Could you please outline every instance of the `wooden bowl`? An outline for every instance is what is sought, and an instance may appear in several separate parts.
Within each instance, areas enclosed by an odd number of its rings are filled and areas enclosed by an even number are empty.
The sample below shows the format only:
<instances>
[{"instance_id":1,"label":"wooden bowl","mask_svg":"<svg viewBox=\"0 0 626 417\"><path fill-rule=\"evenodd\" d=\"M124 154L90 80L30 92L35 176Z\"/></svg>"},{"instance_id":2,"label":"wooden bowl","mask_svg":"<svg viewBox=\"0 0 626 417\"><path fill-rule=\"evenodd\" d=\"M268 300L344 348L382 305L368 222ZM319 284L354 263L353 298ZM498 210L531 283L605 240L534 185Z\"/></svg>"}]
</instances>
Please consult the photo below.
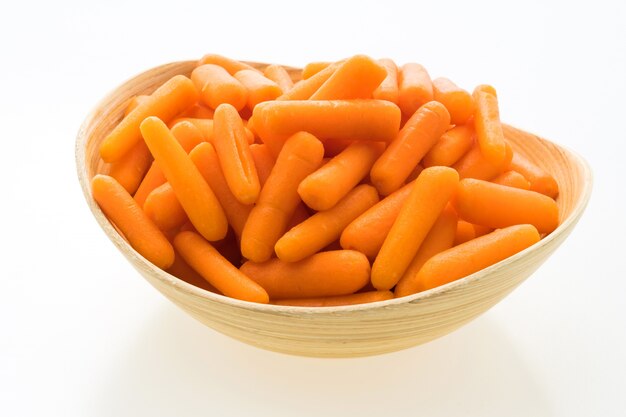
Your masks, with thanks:
<instances>
[{"instance_id":1,"label":"wooden bowl","mask_svg":"<svg viewBox=\"0 0 626 417\"><path fill-rule=\"evenodd\" d=\"M119 121L131 97L138 94L149 94L166 80L177 74L189 75L195 64L195 60L167 64L147 71L126 82L103 99L86 119L80 129L76 144L76 158L79 180L90 209L107 236L147 281L178 306L203 323L220 332L251 345L274 351L298 355L321 357L351 357L372 355L399 350L424 343L451 332L484 312L501 300L537 269L568 236L580 218L589 200L592 186L592 174L586 162L576 154L548 141L506 125L505 134L515 151L528 157L556 178L561 192L557 201L562 222L555 231L535 245L501 262L467 277L432 290L397 299L362 305L319 308L311 308L265 305L236 300L195 287L155 267L135 251L109 222L92 197L90 181L102 164L98 153L99 145L107 134ZM299 69L288 68L294 80L299 78ZM251 63L259 68L264 64Z\"/></svg>"}]
</instances>

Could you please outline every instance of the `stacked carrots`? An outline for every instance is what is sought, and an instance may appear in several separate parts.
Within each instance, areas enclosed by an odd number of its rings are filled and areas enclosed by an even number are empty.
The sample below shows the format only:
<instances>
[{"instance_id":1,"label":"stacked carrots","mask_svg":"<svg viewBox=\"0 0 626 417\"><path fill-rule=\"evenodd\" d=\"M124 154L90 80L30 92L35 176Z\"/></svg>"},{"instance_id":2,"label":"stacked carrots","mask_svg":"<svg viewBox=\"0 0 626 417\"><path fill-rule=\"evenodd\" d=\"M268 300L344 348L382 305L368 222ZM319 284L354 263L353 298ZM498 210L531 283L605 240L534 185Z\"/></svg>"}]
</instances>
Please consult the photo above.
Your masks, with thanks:
<instances>
[{"instance_id":1,"label":"stacked carrots","mask_svg":"<svg viewBox=\"0 0 626 417\"><path fill-rule=\"evenodd\" d=\"M368 303L406 296L452 282L494 264L533 245L559 226L558 185L552 176L509 146L500 119L497 93L493 87L480 84L471 94L444 77L432 80L425 67L414 62L398 67L394 61L358 55L336 62L314 62L299 72L276 65L258 67L217 55L205 55L188 77L178 74L149 95L136 96L129 103L124 117L103 141L99 151L105 167L92 181L92 196L133 248L156 266L195 285L241 300L282 305L317 307Z\"/></svg>"}]
</instances>

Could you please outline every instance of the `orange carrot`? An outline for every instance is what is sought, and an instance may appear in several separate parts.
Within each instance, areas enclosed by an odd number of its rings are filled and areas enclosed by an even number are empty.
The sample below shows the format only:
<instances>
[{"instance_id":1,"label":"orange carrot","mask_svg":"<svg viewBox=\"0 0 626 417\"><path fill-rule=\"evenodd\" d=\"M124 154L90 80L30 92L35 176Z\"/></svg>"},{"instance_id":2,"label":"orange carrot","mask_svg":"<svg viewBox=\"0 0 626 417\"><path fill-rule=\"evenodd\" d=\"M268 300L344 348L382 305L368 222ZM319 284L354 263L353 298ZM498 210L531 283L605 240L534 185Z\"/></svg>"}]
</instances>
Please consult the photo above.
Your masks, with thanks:
<instances>
[{"instance_id":1,"label":"orange carrot","mask_svg":"<svg viewBox=\"0 0 626 417\"><path fill-rule=\"evenodd\" d=\"M372 97L372 93L381 83L385 78L387 73L384 67L365 55L355 55L339 65L332 75L320 87L310 98L310 100L330 100L353 99L366 99Z\"/></svg>"},{"instance_id":2,"label":"orange carrot","mask_svg":"<svg viewBox=\"0 0 626 417\"><path fill-rule=\"evenodd\" d=\"M264 144L252 144L249 149L253 159L260 185L262 187L265 183L275 163L275 159L272 154L270 150L268 145Z\"/></svg>"},{"instance_id":3,"label":"orange carrot","mask_svg":"<svg viewBox=\"0 0 626 417\"><path fill-rule=\"evenodd\" d=\"M473 239L476 237L476 231L473 224L462 220L458 220L456 230L453 243L454 247L455 246Z\"/></svg>"},{"instance_id":4,"label":"orange carrot","mask_svg":"<svg viewBox=\"0 0 626 417\"><path fill-rule=\"evenodd\" d=\"M339 238L344 228L352 221L366 210L378 202L378 195L374 187L363 184L353 189L330 210L318 212L290 230L279 239L275 246L275 251L279 259L288 262L296 262L312 255Z\"/></svg>"},{"instance_id":5,"label":"orange carrot","mask_svg":"<svg viewBox=\"0 0 626 417\"><path fill-rule=\"evenodd\" d=\"M176 253L173 264L165 271L174 276L190 284L202 289L216 293L220 292L187 264L179 253Z\"/></svg>"},{"instance_id":6,"label":"orange carrot","mask_svg":"<svg viewBox=\"0 0 626 417\"><path fill-rule=\"evenodd\" d=\"M191 79L200 93L200 98L203 103L215 110L221 103L229 103L239 111L246 105L248 98L248 92L246 88L240 81L230 74L223 68L219 66L211 64L196 66L191 75Z\"/></svg>"},{"instance_id":7,"label":"orange carrot","mask_svg":"<svg viewBox=\"0 0 626 417\"><path fill-rule=\"evenodd\" d=\"M193 232L181 232L174 238L174 246L188 264L212 285L225 295L237 299L260 303L269 303L268 293L260 286L241 272L226 259L209 243L199 235Z\"/></svg>"},{"instance_id":8,"label":"orange carrot","mask_svg":"<svg viewBox=\"0 0 626 417\"><path fill-rule=\"evenodd\" d=\"M223 211L211 189L182 147L173 136L165 124L159 119L155 117L148 117L141 124L141 132L154 157L174 191L181 205L184 209L190 220L199 233L209 240L220 240L226 235L228 224Z\"/></svg>"},{"instance_id":9,"label":"orange carrot","mask_svg":"<svg viewBox=\"0 0 626 417\"><path fill-rule=\"evenodd\" d=\"M284 93L290 90L293 86L293 81L291 77L285 68L279 65L268 65L264 70L264 76L276 83L282 91Z\"/></svg>"},{"instance_id":10,"label":"orange carrot","mask_svg":"<svg viewBox=\"0 0 626 417\"><path fill-rule=\"evenodd\" d=\"M107 174L115 179L132 195L137 189L142 181L152 162L152 156L144 141L139 141L119 160L110 164Z\"/></svg>"},{"instance_id":11,"label":"orange carrot","mask_svg":"<svg viewBox=\"0 0 626 417\"><path fill-rule=\"evenodd\" d=\"M140 104L144 102L149 96L147 95L136 95L138 96L133 96L130 100L126 108L124 113L124 117L125 117Z\"/></svg>"},{"instance_id":12,"label":"orange carrot","mask_svg":"<svg viewBox=\"0 0 626 417\"><path fill-rule=\"evenodd\" d=\"M452 247L457 227L457 216L452 208L446 207L439 216L426 236L417 253L409 265L405 273L396 286L394 291L395 297L401 297L415 293L420 291L419 284L415 279L419 271L428 259L439 253Z\"/></svg>"},{"instance_id":13,"label":"orange carrot","mask_svg":"<svg viewBox=\"0 0 626 417\"><path fill-rule=\"evenodd\" d=\"M506 154L504 164L499 165L495 165L485 158L478 143L475 143L465 155L452 166L459 174L460 178L474 178L484 180L489 180L503 172L506 168L513 155L511 147L505 142L505 148Z\"/></svg>"},{"instance_id":14,"label":"orange carrot","mask_svg":"<svg viewBox=\"0 0 626 417\"><path fill-rule=\"evenodd\" d=\"M338 306L362 304L393 299L393 294L389 291L372 291L368 292L358 293L342 296L326 297L297 299L290 299L278 300L271 303L277 305L307 307L323 307Z\"/></svg>"},{"instance_id":15,"label":"orange carrot","mask_svg":"<svg viewBox=\"0 0 626 417\"><path fill-rule=\"evenodd\" d=\"M234 196L243 204L253 204L256 200L260 191L260 185L254 163L245 134L243 123L235 108L227 104L222 104L215 110L214 127L214 144L224 176Z\"/></svg>"},{"instance_id":16,"label":"orange carrot","mask_svg":"<svg viewBox=\"0 0 626 417\"><path fill-rule=\"evenodd\" d=\"M458 125L446 131L423 158L423 164L425 167L436 166L451 166L455 163L465 154L469 151L473 144L474 132L473 125L470 124L466 125Z\"/></svg>"},{"instance_id":17,"label":"orange carrot","mask_svg":"<svg viewBox=\"0 0 626 417\"><path fill-rule=\"evenodd\" d=\"M193 124L201 133L204 141L211 142L213 141L214 131L214 123L212 119L195 118L187 117L182 118L177 118L172 121L168 126L172 128L179 123L184 121Z\"/></svg>"},{"instance_id":18,"label":"orange carrot","mask_svg":"<svg viewBox=\"0 0 626 417\"><path fill-rule=\"evenodd\" d=\"M340 64L335 62L308 79L304 79L294 84L294 85L291 89L275 99L280 101L285 100L307 100L331 77Z\"/></svg>"},{"instance_id":19,"label":"orange carrot","mask_svg":"<svg viewBox=\"0 0 626 417\"><path fill-rule=\"evenodd\" d=\"M211 108L207 107L200 103L196 103L180 114L179 117L184 118L212 119L214 114Z\"/></svg>"},{"instance_id":20,"label":"orange carrot","mask_svg":"<svg viewBox=\"0 0 626 417\"><path fill-rule=\"evenodd\" d=\"M144 102L140 104L123 119L119 123L104 140L100 147L100 155L105 162L113 162L121 159L141 138L140 125L145 118L151 116L156 116L168 122L179 113L195 103L198 98L198 93L190 79L181 75L177 75L167 81L154 92Z\"/></svg>"},{"instance_id":21,"label":"orange carrot","mask_svg":"<svg viewBox=\"0 0 626 417\"><path fill-rule=\"evenodd\" d=\"M517 253L531 246L540 240L539 234L533 226L526 224L499 229L487 235L472 240L444 251L434 256L427 261L420 270L415 279L419 287L423 291L437 287L464 277L484 269Z\"/></svg>"},{"instance_id":22,"label":"orange carrot","mask_svg":"<svg viewBox=\"0 0 626 417\"><path fill-rule=\"evenodd\" d=\"M401 209L410 194L413 183L409 183L397 191L383 199L358 217L347 226L341 234L340 241L342 248L356 250L363 253L370 259L374 259L378 253L382 245Z\"/></svg>"},{"instance_id":23,"label":"orange carrot","mask_svg":"<svg viewBox=\"0 0 626 417\"><path fill-rule=\"evenodd\" d=\"M330 209L362 180L367 174L376 160L384 149L379 142L355 142L316 171L311 174L302 181L298 188L298 192L303 201L311 208L318 211Z\"/></svg>"},{"instance_id":24,"label":"orange carrot","mask_svg":"<svg viewBox=\"0 0 626 417\"><path fill-rule=\"evenodd\" d=\"M144 257L158 267L164 269L168 268L174 261L174 252L171 245L161 231L151 222L125 189L113 178L105 175L95 175L92 180L92 194L94 199L111 222L115 224L126 238L131 246Z\"/></svg>"},{"instance_id":25,"label":"orange carrot","mask_svg":"<svg viewBox=\"0 0 626 417\"><path fill-rule=\"evenodd\" d=\"M442 103L448 110L450 114L452 124L458 125L466 123L473 114L474 110L474 102L471 94L465 90L460 88L450 80L446 78L438 78L432 81L434 100Z\"/></svg>"},{"instance_id":26,"label":"orange carrot","mask_svg":"<svg viewBox=\"0 0 626 417\"><path fill-rule=\"evenodd\" d=\"M174 191L169 183L164 183L151 191L144 202L143 209L146 214L161 231L167 232L179 227L188 221L188 217L183 208L178 200Z\"/></svg>"},{"instance_id":27,"label":"orange carrot","mask_svg":"<svg viewBox=\"0 0 626 417\"><path fill-rule=\"evenodd\" d=\"M379 59L378 62L386 69L386 77L373 93L373 98L377 99L386 100L398 104L399 95L398 86L398 69L394 61L390 59Z\"/></svg>"},{"instance_id":28,"label":"orange carrot","mask_svg":"<svg viewBox=\"0 0 626 417\"><path fill-rule=\"evenodd\" d=\"M475 237L479 237L489 233L493 232L494 229L486 226L475 224L473 225L475 232Z\"/></svg>"},{"instance_id":29,"label":"orange carrot","mask_svg":"<svg viewBox=\"0 0 626 417\"><path fill-rule=\"evenodd\" d=\"M227 218L237 237L240 238L245 224L253 206L241 203L232 192L220 166L218 155L212 145L208 143L202 143L191 151L190 157L215 194Z\"/></svg>"},{"instance_id":30,"label":"orange carrot","mask_svg":"<svg viewBox=\"0 0 626 417\"><path fill-rule=\"evenodd\" d=\"M273 81L269 79L259 72L254 70L241 70L234 74L234 77L245 87L248 92L247 106L250 110L254 109L256 105L262 102L273 100L280 96L283 93L280 87Z\"/></svg>"},{"instance_id":31,"label":"orange carrot","mask_svg":"<svg viewBox=\"0 0 626 417\"><path fill-rule=\"evenodd\" d=\"M495 166L507 165L511 161L506 161L507 157L506 144L499 115L498 102L496 92L493 87L485 85L480 85L475 88L473 95L475 106L474 125L475 123L476 136L480 149L486 160Z\"/></svg>"},{"instance_id":32,"label":"orange carrot","mask_svg":"<svg viewBox=\"0 0 626 417\"><path fill-rule=\"evenodd\" d=\"M406 183L412 182L413 181L420 175L424 168L421 164L418 164L409 175L406 180Z\"/></svg>"},{"instance_id":33,"label":"orange carrot","mask_svg":"<svg viewBox=\"0 0 626 417\"><path fill-rule=\"evenodd\" d=\"M241 249L243 256L256 262L262 262L270 258L274 251L274 246L285 230L300 200L297 189L299 183L319 166L323 157L323 145L312 134L301 132L294 135L287 140L266 182L261 191L258 199L248 218L243 231L241 241Z\"/></svg>"},{"instance_id":34,"label":"orange carrot","mask_svg":"<svg viewBox=\"0 0 626 417\"><path fill-rule=\"evenodd\" d=\"M318 253L298 262L285 262L275 258L262 263L247 261L239 270L263 287L267 292L272 300L299 298L325 297L351 294L365 285L369 278L370 270L370 265L365 255L355 251L340 250L336 251Z\"/></svg>"},{"instance_id":35,"label":"orange carrot","mask_svg":"<svg viewBox=\"0 0 626 417\"><path fill-rule=\"evenodd\" d=\"M398 104L403 114L411 115L419 108L426 103L433 100L433 92L432 83L429 74L422 65L414 63L409 63L402 66L399 75L399 91Z\"/></svg>"},{"instance_id":36,"label":"orange carrot","mask_svg":"<svg viewBox=\"0 0 626 417\"><path fill-rule=\"evenodd\" d=\"M161 185L167 182L167 180L163 172L155 162L152 163L134 194L133 197L139 206L143 207L148 196L152 191Z\"/></svg>"},{"instance_id":37,"label":"orange carrot","mask_svg":"<svg viewBox=\"0 0 626 417\"><path fill-rule=\"evenodd\" d=\"M413 184L411 192L407 200L401 209L373 264L371 279L375 288L379 290L387 290L395 286L405 272L414 257L427 234L439 216L444 207L455 193L458 183L458 173L449 167L431 167L424 170Z\"/></svg>"},{"instance_id":38,"label":"orange carrot","mask_svg":"<svg viewBox=\"0 0 626 417\"><path fill-rule=\"evenodd\" d=\"M449 125L449 114L445 107L440 103L432 101L425 104L418 110L404 126L398 135L389 145L373 166L370 175L371 181L382 195L387 195L400 188L410 173L446 130Z\"/></svg>"},{"instance_id":39,"label":"orange carrot","mask_svg":"<svg viewBox=\"0 0 626 417\"><path fill-rule=\"evenodd\" d=\"M301 77L303 81L310 78L324 69L333 64L333 62L310 62L304 66Z\"/></svg>"},{"instance_id":40,"label":"orange carrot","mask_svg":"<svg viewBox=\"0 0 626 417\"><path fill-rule=\"evenodd\" d=\"M518 188L526 190L530 190L530 184L528 180L521 174L516 171L510 170L512 171L507 171L494 178L492 181L497 184Z\"/></svg>"},{"instance_id":41,"label":"orange carrot","mask_svg":"<svg viewBox=\"0 0 626 417\"><path fill-rule=\"evenodd\" d=\"M554 199L558 196L559 190L558 184L554 178L522 155L517 151L513 156L512 160L510 164L510 169L517 171L525 177L530 182L530 190L535 191L548 196Z\"/></svg>"},{"instance_id":42,"label":"orange carrot","mask_svg":"<svg viewBox=\"0 0 626 417\"><path fill-rule=\"evenodd\" d=\"M518 224L533 224L542 234L551 232L558 226L559 220L558 208L554 200L540 193L514 188L474 179L465 179L460 182L457 196L454 201L454 206L460 217L469 222L495 228L501 228Z\"/></svg>"},{"instance_id":43,"label":"orange carrot","mask_svg":"<svg viewBox=\"0 0 626 417\"><path fill-rule=\"evenodd\" d=\"M219 55L215 54L206 54L199 60L198 65L199 66L207 64L212 64L217 65L225 69L229 74L233 75L238 71L246 69L258 71L250 65L243 62L239 61Z\"/></svg>"}]
</instances>

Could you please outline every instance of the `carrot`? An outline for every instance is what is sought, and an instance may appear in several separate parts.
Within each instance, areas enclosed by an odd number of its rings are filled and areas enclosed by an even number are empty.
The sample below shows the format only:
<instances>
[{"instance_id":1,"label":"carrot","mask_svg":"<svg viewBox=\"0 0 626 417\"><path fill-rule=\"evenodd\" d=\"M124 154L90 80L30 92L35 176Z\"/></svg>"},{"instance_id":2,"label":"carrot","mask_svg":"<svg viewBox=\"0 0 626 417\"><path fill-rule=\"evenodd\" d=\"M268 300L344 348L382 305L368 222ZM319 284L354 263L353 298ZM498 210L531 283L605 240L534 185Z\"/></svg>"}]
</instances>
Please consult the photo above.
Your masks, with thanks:
<instances>
[{"instance_id":1,"label":"carrot","mask_svg":"<svg viewBox=\"0 0 626 417\"><path fill-rule=\"evenodd\" d=\"M454 247L438 254L429 259L420 270L415 279L422 291L434 288L467 276L488 267L517 253L531 246L541 240L538 231L532 225L524 224L504 228Z\"/></svg>"},{"instance_id":2,"label":"carrot","mask_svg":"<svg viewBox=\"0 0 626 417\"><path fill-rule=\"evenodd\" d=\"M124 117L125 117L140 104L144 102L149 96L147 95L136 95L131 98L126 108L124 113Z\"/></svg>"},{"instance_id":3,"label":"carrot","mask_svg":"<svg viewBox=\"0 0 626 417\"><path fill-rule=\"evenodd\" d=\"M474 101L472 95L465 90L460 88L449 79L440 77L432 81L434 100L442 103L448 110L450 114L452 124L459 125L466 123L473 114L474 110Z\"/></svg>"},{"instance_id":4,"label":"carrot","mask_svg":"<svg viewBox=\"0 0 626 417\"><path fill-rule=\"evenodd\" d=\"M226 259L209 243L199 235L193 232L181 232L174 238L174 245L176 249L190 266L212 285L225 295L237 299L260 303L269 303L269 297L266 291L260 286L241 272Z\"/></svg>"},{"instance_id":5,"label":"carrot","mask_svg":"<svg viewBox=\"0 0 626 417\"><path fill-rule=\"evenodd\" d=\"M177 118L172 121L167 125L172 128L179 123L184 121L193 124L201 133L204 141L211 142L213 141L214 133L214 123L212 119L195 118L187 117L182 118Z\"/></svg>"},{"instance_id":6,"label":"carrot","mask_svg":"<svg viewBox=\"0 0 626 417\"><path fill-rule=\"evenodd\" d=\"M261 190L259 197L246 222L241 239L241 249L243 256L256 262L262 262L270 258L274 251L274 246L285 230L300 200L297 191L298 184L319 166L323 157L323 145L312 134L301 132L294 135L287 140L265 184Z\"/></svg>"},{"instance_id":7,"label":"carrot","mask_svg":"<svg viewBox=\"0 0 626 417\"><path fill-rule=\"evenodd\" d=\"M236 236L240 239L245 224L252 208L252 205L246 205L240 202L232 192L220 166L218 155L213 147L210 143L201 143L191 151L190 157L216 196L224 212L229 223L234 231Z\"/></svg>"},{"instance_id":8,"label":"carrot","mask_svg":"<svg viewBox=\"0 0 626 417\"><path fill-rule=\"evenodd\" d=\"M143 206L143 210L150 219L162 232L167 232L179 227L189 220L187 215L177 198L175 193L170 184L166 182L152 190L148 195Z\"/></svg>"},{"instance_id":9,"label":"carrot","mask_svg":"<svg viewBox=\"0 0 626 417\"><path fill-rule=\"evenodd\" d=\"M554 199L558 196L559 192L558 184L554 178L522 155L517 151L513 156L512 160L510 164L510 169L517 171L527 179L530 184L530 190L535 191L548 196Z\"/></svg>"},{"instance_id":10,"label":"carrot","mask_svg":"<svg viewBox=\"0 0 626 417\"><path fill-rule=\"evenodd\" d=\"M212 119L214 114L212 109L203 105L202 103L196 103L180 114L179 117L184 118Z\"/></svg>"},{"instance_id":11,"label":"carrot","mask_svg":"<svg viewBox=\"0 0 626 417\"><path fill-rule=\"evenodd\" d=\"M373 98L377 99L386 100L398 104L399 95L398 86L398 69L394 61L390 59L379 59L378 63L384 67L386 71L386 76L385 78L372 94Z\"/></svg>"},{"instance_id":12,"label":"carrot","mask_svg":"<svg viewBox=\"0 0 626 417\"><path fill-rule=\"evenodd\" d=\"M293 81L291 77L285 68L279 65L268 65L264 70L264 76L276 83L279 87L283 93L289 91L293 86Z\"/></svg>"},{"instance_id":13,"label":"carrot","mask_svg":"<svg viewBox=\"0 0 626 417\"><path fill-rule=\"evenodd\" d=\"M177 75L167 81L154 92L144 102L140 104L123 119L119 123L104 140L100 147L101 158L106 162L113 162L121 159L141 138L140 125L145 118L151 116L159 117L167 122L179 113L195 103L198 97L198 93L190 79L181 75Z\"/></svg>"},{"instance_id":14,"label":"carrot","mask_svg":"<svg viewBox=\"0 0 626 417\"><path fill-rule=\"evenodd\" d=\"M454 201L454 207L461 218L469 222L495 228L501 228L518 224L532 224L542 233L550 233L558 226L559 218L558 208L554 200L540 193L510 187L474 179L465 179L460 182L457 196Z\"/></svg>"},{"instance_id":15,"label":"carrot","mask_svg":"<svg viewBox=\"0 0 626 417\"><path fill-rule=\"evenodd\" d=\"M530 190L530 182L521 174L516 171L511 170L503 173L492 179L492 182L498 184L526 190Z\"/></svg>"},{"instance_id":16,"label":"carrot","mask_svg":"<svg viewBox=\"0 0 626 417\"><path fill-rule=\"evenodd\" d=\"M301 76L302 80L305 80L311 77L333 64L333 62L310 62L304 66Z\"/></svg>"},{"instance_id":17,"label":"carrot","mask_svg":"<svg viewBox=\"0 0 626 417\"><path fill-rule=\"evenodd\" d=\"M233 75L237 72L245 69L259 71L250 65L243 62L239 61L219 55L215 54L206 54L199 60L198 65L199 66L207 64L212 64L217 65L225 69L229 74Z\"/></svg>"},{"instance_id":18,"label":"carrot","mask_svg":"<svg viewBox=\"0 0 626 417\"><path fill-rule=\"evenodd\" d=\"M410 194L413 183L409 183L397 191L383 199L358 217L347 226L342 233L340 239L341 248L356 250L363 253L370 259L374 259L378 253L398 214Z\"/></svg>"},{"instance_id":19,"label":"carrot","mask_svg":"<svg viewBox=\"0 0 626 417\"><path fill-rule=\"evenodd\" d=\"M451 207L446 207L439 216L426 236L418 251L400 280L397 284L394 290L395 297L401 297L415 293L420 291L419 284L415 279L419 271L428 259L437 254L452 247L455 239L455 232L457 229L457 215Z\"/></svg>"},{"instance_id":20,"label":"carrot","mask_svg":"<svg viewBox=\"0 0 626 417\"><path fill-rule=\"evenodd\" d=\"M415 256L425 237L447 203L454 194L458 184L458 173L449 167L431 167L424 170L412 185L412 189L407 200L402 207L373 264L371 279L375 288L379 290L391 289L400 279Z\"/></svg>"},{"instance_id":21,"label":"carrot","mask_svg":"<svg viewBox=\"0 0 626 417\"><path fill-rule=\"evenodd\" d=\"M262 187L265 183L275 163L275 159L272 154L270 150L268 145L264 144L252 144L249 149L253 159L260 185Z\"/></svg>"},{"instance_id":22,"label":"carrot","mask_svg":"<svg viewBox=\"0 0 626 417\"><path fill-rule=\"evenodd\" d=\"M152 156L144 141L139 141L119 160L110 164L107 174L115 179L132 195L137 190L152 162Z\"/></svg>"},{"instance_id":23,"label":"carrot","mask_svg":"<svg viewBox=\"0 0 626 417\"><path fill-rule=\"evenodd\" d=\"M228 224L224 213L211 189L182 147L176 140L167 127L161 120L155 117L148 117L141 124L141 132L150 150L175 193L177 198L187 214L190 220L199 233L209 240L220 240L226 235Z\"/></svg>"},{"instance_id":24,"label":"carrot","mask_svg":"<svg viewBox=\"0 0 626 417\"><path fill-rule=\"evenodd\" d=\"M125 189L112 177L100 174L93 177L91 184L93 197L104 213L117 227L136 251L159 268L166 269L174 262L174 252L171 245L161 231L151 222Z\"/></svg>"},{"instance_id":25,"label":"carrot","mask_svg":"<svg viewBox=\"0 0 626 417\"><path fill-rule=\"evenodd\" d=\"M175 252L176 253L173 264L165 271L170 274L192 285L202 289L216 293L220 292L187 264L180 254Z\"/></svg>"},{"instance_id":26,"label":"carrot","mask_svg":"<svg viewBox=\"0 0 626 417\"><path fill-rule=\"evenodd\" d=\"M246 88L240 81L230 74L223 68L219 66L211 64L196 67L191 74L191 79L200 93L200 98L203 103L215 110L220 104L227 103L240 110L246 105L248 98L248 92Z\"/></svg>"},{"instance_id":27,"label":"carrot","mask_svg":"<svg viewBox=\"0 0 626 417\"><path fill-rule=\"evenodd\" d=\"M421 164L418 164L412 171L408 176L405 182L408 183L413 181L420 175L424 168Z\"/></svg>"},{"instance_id":28,"label":"carrot","mask_svg":"<svg viewBox=\"0 0 626 417\"><path fill-rule=\"evenodd\" d=\"M400 188L410 173L446 130L449 125L449 114L445 107L440 103L432 101L425 104L416 111L411 118L404 126L396 138L392 141L372 167L370 174L371 181L382 195L387 195Z\"/></svg>"},{"instance_id":29,"label":"carrot","mask_svg":"<svg viewBox=\"0 0 626 417\"><path fill-rule=\"evenodd\" d=\"M275 246L275 251L279 259L288 262L296 262L314 254L340 237L343 230L350 222L379 201L377 192L373 186L363 184L353 189L332 208L326 211L320 211L287 232L278 240Z\"/></svg>"},{"instance_id":30,"label":"carrot","mask_svg":"<svg viewBox=\"0 0 626 417\"><path fill-rule=\"evenodd\" d=\"M475 232L475 237L479 237L489 233L493 232L494 229L486 226L475 224L473 225Z\"/></svg>"},{"instance_id":31,"label":"carrot","mask_svg":"<svg viewBox=\"0 0 626 417\"><path fill-rule=\"evenodd\" d=\"M497 96L494 88L486 85L480 85L475 88L473 95L475 106L474 122L477 140L481 151L487 161L494 165L508 165L510 159L507 161L506 143L500 121Z\"/></svg>"},{"instance_id":32,"label":"carrot","mask_svg":"<svg viewBox=\"0 0 626 417\"><path fill-rule=\"evenodd\" d=\"M255 70L241 70L234 74L234 77L247 89L248 93L247 105L250 110L254 109L256 105L262 102L273 100L280 96L283 92L279 86L273 81L269 79L259 72Z\"/></svg>"},{"instance_id":33,"label":"carrot","mask_svg":"<svg viewBox=\"0 0 626 417\"><path fill-rule=\"evenodd\" d=\"M260 185L254 163L245 134L243 123L235 108L227 104L222 104L215 110L214 127L214 144L224 176L234 196L243 204L253 204L256 200L260 191Z\"/></svg>"},{"instance_id":34,"label":"carrot","mask_svg":"<svg viewBox=\"0 0 626 417\"><path fill-rule=\"evenodd\" d=\"M379 100L344 100L306 101L277 101L261 103L255 107L253 114L255 130L264 142L268 140L271 147L297 132L307 131L321 140L330 139L340 139L380 141L389 142L398 134L400 120L400 112L397 106L390 102Z\"/></svg>"},{"instance_id":35,"label":"carrot","mask_svg":"<svg viewBox=\"0 0 626 417\"><path fill-rule=\"evenodd\" d=\"M287 100L307 100L331 77L340 64L335 62L308 79L304 79L294 84L294 86L288 91L279 96L276 100L280 101Z\"/></svg>"},{"instance_id":36,"label":"carrot","mask_svg":"<svg viewBox=\"0 0 626 417\"><path fill-rule=\"evenodd\" d=\"M433 146L424 157L422 161L425 167L436 166L451 166L455 163L465 154L469 151L472 146L474 138L474 129L472 124L466 125L459 125L447 130Z\"/></svg>"},{"instance_id":37,"label":"carrot","mask_svg":"<svg viewBox=\"0 0 626 417\"><path fill-rule=\"evenodd\" d=\"M319 88L310 98L310 100L329 100L352 99L367 99L372 97L372 93L381 83L385 78L387 73L384 67L369 57L364 55L355 55L339 65L332 75Z\"/></svg>"},{"instance_id":38,"label":"carrot","mask_svg":"<svg viewBox=\"0 0 626 417\"><path fill-rule=\"evenodd\" d=\"M474 178L484 180L489 180L500 174L506 170L507 166L513 155L511 147L506 142L505 144L506 156L503 164L499 165L496 165L486 159L482 152L478 143L475 143L465 155L452 166L459 174L460 178Z\"/></svg>"},{"instance_id":39,"label":"carrot","mask_svg":"<svg viewBox=\"0 0 626 417\"><path fill-rule=\"evenodd\" d=\"M429 74L422 65L414 63L409 63L402 66L399 75L399 91L398 104L403 114L411 115L419 108L426 103L433 100L433 92L432 83Z\"/></svg>"},{"instance_id":40,"label":"carrot","mask_svg":"<svg viewBox=\"0 0 626 417\"><path fill-rule=\"evenodd\" d=\"M167 180L163 172L155 162L153 161L150 167L146 173L137 189L134 194L133 197L139 206L143 207L148 196L152 191L161 185L167 182Z\"/></svg>"},{"instance_id":41,"label":"carrot","mask_svg":"<svg viewBox=\"0 0 626 417\"><path fill-rule=\"evenodd\" d=\"M251 261L245 262L239 270L263 287L267 292L272 300L299 298L325 297L351 294L365 285L369 278L370 270L370 265L365 255L355 251L340 250L336 251L318 253L298 262L285 262L275 258L259 264Z\"/></svg>"},{"instance_id":42,"label":"carrot","mask_svg":"<svg viewBox=\"0 0 626 417\"><path fill-rule=\"evenodd\" d=\"M310 298L300 299L288 299L273 301L271 304L287 306L312 307L323 307L338 306L362 304L392 299L394 294L389 291L371 291L369 292L357 293L348 295L329 297Z\"/></svg>"},{"instance_id":43,"label":"carrot","mask_svg":"<svg viewBox=\"0 0 626 417\"><path fill-rule=\"evenodd\" d=\"M476 230L473 224L470 223L463 220L458 220L456 230L453 243L454 247L455 246L473 239L476 237Z\"/></svg>"},{"instance_id":44,"label":"carrot","mask_svg":"<svg viewBox=\"0 0 626 417\"><path fill-rule=\"evenodd\" d=\"M330 209L362 180L368 173L377 158L383 151L381 144L376 142L355 142L334 158L304 179L298 187L298 192L303 201L311 208L318 211Z\"/></svg>"}]
</instances>

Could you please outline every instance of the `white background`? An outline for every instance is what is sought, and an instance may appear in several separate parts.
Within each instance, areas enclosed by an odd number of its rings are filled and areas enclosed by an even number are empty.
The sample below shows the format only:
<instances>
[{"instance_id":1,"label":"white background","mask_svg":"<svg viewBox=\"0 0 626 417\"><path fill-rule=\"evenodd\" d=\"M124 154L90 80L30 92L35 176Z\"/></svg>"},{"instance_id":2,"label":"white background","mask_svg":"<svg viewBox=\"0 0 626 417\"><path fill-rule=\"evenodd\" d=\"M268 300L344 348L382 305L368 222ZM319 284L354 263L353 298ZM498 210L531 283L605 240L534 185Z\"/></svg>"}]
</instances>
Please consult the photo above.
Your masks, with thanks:
<instances>
[{"instance_id":1,"label":"white background","mask_svg":"<svg viewBox=\"0 0 626 417\"><path fill-rule=\"evenodd\" d=\"M6 2L0 14L0 220L2 227L0 282L0 416L311 416L315 415L540 416L626 416L626 311L625 222L626 2L620 1L567 2L525 1L517 5L500 2L386 2L353 3L313 1L288 3L223 1L126 4L122 2ZM426 345L378 357L344 360L306 359L262 351L231 340L189 318L143 281L109 242L89 213L76 179L73 150L75 135L85 115L108 91L135 74L165 62L197 58L210 51L238 58L299 66L311 60L333 60L357 53L423 63L434 77L444 74L469 90L478 83L492 83L499 91L502 120L544 136L580 153L590 162L595 174L595 188L589 208L571 237L528 281L492 310L458 331Z\"/></svg>"}]
</instances>

